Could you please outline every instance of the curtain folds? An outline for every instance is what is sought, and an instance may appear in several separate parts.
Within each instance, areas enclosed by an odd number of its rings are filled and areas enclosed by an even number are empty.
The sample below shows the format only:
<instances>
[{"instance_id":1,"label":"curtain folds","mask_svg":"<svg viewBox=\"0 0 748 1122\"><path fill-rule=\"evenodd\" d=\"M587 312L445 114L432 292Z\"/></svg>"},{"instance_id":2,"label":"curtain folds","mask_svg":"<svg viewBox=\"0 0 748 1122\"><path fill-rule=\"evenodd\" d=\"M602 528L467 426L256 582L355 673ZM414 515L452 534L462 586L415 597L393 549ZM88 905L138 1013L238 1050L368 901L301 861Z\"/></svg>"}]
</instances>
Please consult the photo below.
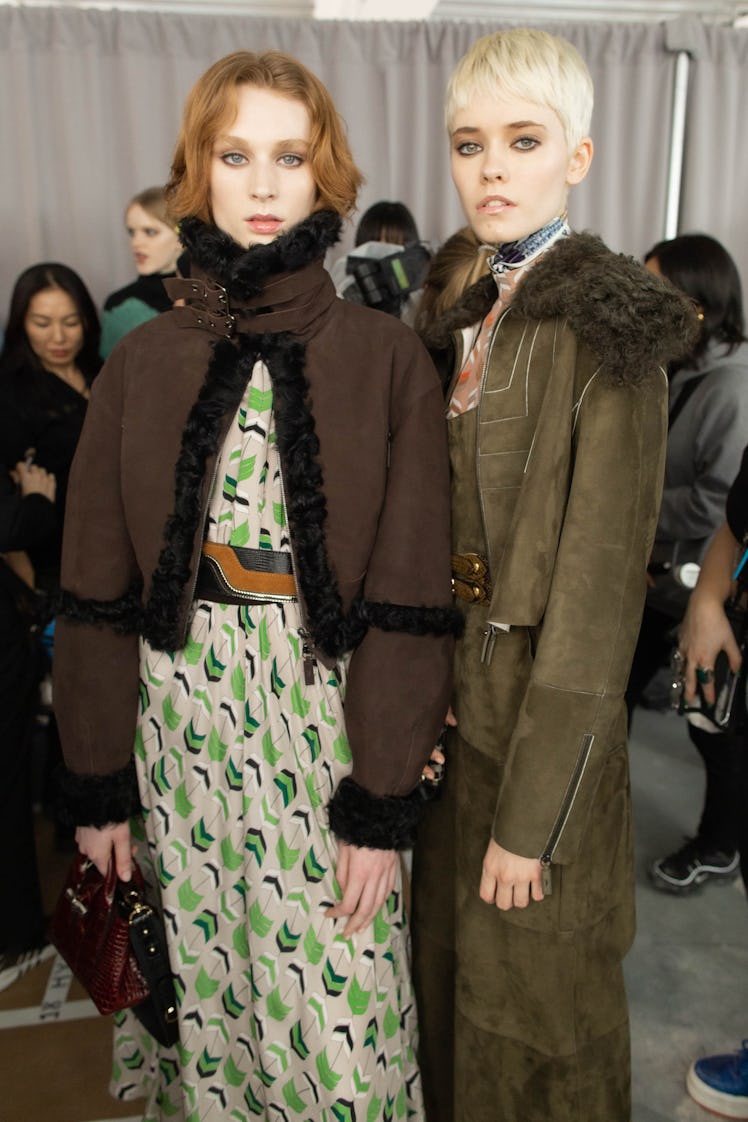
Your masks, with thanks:
<instances>
[{"instance_id":1,"label":"curtain folds","mask_svg":"<svg viewBox=\"0 0 748 1122\"><path fill-rule=\"evenodd\" d=\"M184 96L205 67L230 50L277 48L298 56L327 83L346 122L354 154L366 177L359 211L381 198L401 199L414 211L422 236L436 244L464 222L450 178L442 101L449 73L475 38L508 23L454 22L369 23L7 6L0 5L0 150L2 154L2 215L6 246L0 262L0 318L4 317L13 280L24 267L39 260L61 260L80 271L98 301L133 277L123 226L123 209L131 194L166 179ZM598 231L614 249L640 255L662 235L674 61L662 24L542 23L543 28L567 36L590 65L597 92L593 125L595 157L588 180L573 192L570 211L573 226ZM684 189L684 223L717 234L735 254L745 242L745 208L741 205L748 151L741 143L740 107L746 104L748 32L705 26L703 43L693 64ZM352 244L352 227L341 245L341 254Z\"/></svg>"}]
</instances>

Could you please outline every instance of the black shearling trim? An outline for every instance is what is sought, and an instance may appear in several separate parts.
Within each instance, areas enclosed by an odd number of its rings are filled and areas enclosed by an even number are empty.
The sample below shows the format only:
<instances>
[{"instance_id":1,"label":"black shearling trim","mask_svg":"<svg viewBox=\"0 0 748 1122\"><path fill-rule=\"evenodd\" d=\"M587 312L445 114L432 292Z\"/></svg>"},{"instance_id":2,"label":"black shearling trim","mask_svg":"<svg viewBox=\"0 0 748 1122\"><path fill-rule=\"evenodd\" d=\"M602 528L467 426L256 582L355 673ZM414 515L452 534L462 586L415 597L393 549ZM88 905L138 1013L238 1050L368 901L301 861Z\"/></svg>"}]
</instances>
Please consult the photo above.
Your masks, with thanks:
<instances>
[{"instance_id":1,"label":"black shearling trim","mask_svg":"<svg viewBox=\"0 0 748 1122\"><path fill-rule=\"evenodd\" d=\"M327 512L322 485L322 472L318 459L320 447L308 398L308 382L304 374L305 347L295 339L281 333L264 338L262 351L273 381L277 442L283 466L287 515L294 545L297 575L314 642L324 654L336 659L358 644L365 633L366 625L354 612L346 619L334 574L327 555L324 530Z\"/></svg>"},{"instance_id":2,"label":"black shearling trim","mask_svg":"<svg viewBox=\"0 0 748 1122\"><path fill-rule=\"evenodd\" d=\"M141 811L134 760L131 760L126 767L108 775L84 775L71 772L61 767L57 773L58 796L59 806L58 811L61 824L69 826L91 826L100 828L106 825L124 822Z\"/></svg>"},{"instance_id":3,"label":"black shearling trim","mask_svg":"<svg viewBox=\"0 0 748 1122\"><path fill-rule=\"evenodd\" d=\"M233 300L245 300L260 294L268 278L274 274L293 272L320 258L339 240L342 226L342 218L334 211L324 210L313 214L267 245L255 245L246 249L216 227L190 216L182 220L179 229L180 239L192 261L221 284Z\"/></svg>"},{"instance_id":4,"label":"black shearling trim","mask_svg":"<svg viewBox=\"0 0 748 1122\"><path fill-rule=\"evenodd\" d=\"M464 628L464 618L456 607L420 607L400 605L383 602L362 601L357 610L367 625L389 632L398 631L413 635L452 635L458 638L462 635Z\"/></svg>"},{"instance_id":5,"label":"black shearling trim","mask_svg":"<svg viewBox=\"0 0 748 1122\"><path fill-rule=\"evenodd\" d=\"M233 341L217 340L199 395L188 416L175 471L175 504L164 530L164 544L154 573L144 616L143 634L156 649L175 650L183 640L179 627L183 592L189 580L194 543L200 527L202 490L207 461L218 449L225 415L237 410L257 359L266 361L273 386L278 443L283 462L289 522L299 563L299 580L315 642L322 652L336 658L356 645L366 630L359 620L346 621L334 576L328 562L324 540L325 505L321 469L316 460L319 444L307 398L308 384L304 374L305 345L289 332L254 334L244 331ZM283 271L295 271L319 259L340 236L341 218L333 212L319 211L267 246L242 247L220 231L190 217L181 223L180 236L194 263L218 280L233 299L242 300L261 292L268 277Z\"/></svg>"},{"instance_id":6,"label":"black shearling trim","mask_svg":"<svg viewBox=\"0 0 748 1122\"><path fill-rule=\"evenodd\" d=\"M602 370L614 384L634 384L690 351L700 329L693 304L680 291L647 272L635 258L611 252L597 236L586 232L559 239L532 266L520 282L513 297L509 313L536 320L552 318L567 319L576 334L600 360ZM483 319L498 297L494 276L486 275L464 293L460 300L422 333L424 343L437 357L448 350L454 333Z\"/></svg>"},{"instance_id":7,"label":"black shearling trim","mask_svg":"<svg viewBox=\"0 0 748 1122\"><path fill-rule=\"evenodd\" d=\"M54 613L72 622L110 628L118 634L138 633L143 625L143 614L141 600L142 582L133 582L126 595L110 601L82 598L63 588L53 598Z\"/></svg>"},{"instance_id":8,"label":"black shearling trim","mask_svg":"<svg viewBox=\"0 0 748 1122\"><path fill-rule=\"evenodd\" d=\"M595 235L585 232L558 240L529 271L517 288L512 306L520 315L533 319L555 316L567 318L575 333L599 359L604 373L616 384L635 384L654 371L689 352L698 334L699 326L695 307L687 297L661 278L654 276L632 257L613 252Z\"/></svg>"},{"instance_id":9,"label":"black shearling trim","mask_svg":"<svg viewBox=\"0 0 748 1122\"><path fill-rule=\"evenodd\" d=\"M349 777L342 779L328 806L330 828L337 837L351 844L363 847L389 850L410 848L414 844L417 826L424 806L424 801L418 788L408 796L374 796Z\"/></svg>"},{"instance_id":10,"label":"black shearling trim","mask_svg":"<svg viewBox=\"0 0 748 1122\"><path fill-rule=\"evenodd\" d=\"M438 354L446 350L452 350L452 335L463 328L472 326L482 320L497 300L497 288L492 274L486 274L468 288L457 302L435 321L431 323L420 333L423 342L430 351Z\"/></svg>"},{"instance_id":11,"label":"black shearling trim","mask_svg":"<svg viewBox=\"0 0 748 1122\"><path fill-rule=\"evenodd\" d=\"M201 493L208 459L218 448L224 415L238 408L258 354L258 336L242 335L236 345L226 340L215 342L203 385L187 419L175 471L175 504L164 530L164 543L153 578L146 607L143 635L157 650L175 650L182 642L179 626L182 593L189 579L193 548L203 515Z\"/></svg>"}]
</instances>

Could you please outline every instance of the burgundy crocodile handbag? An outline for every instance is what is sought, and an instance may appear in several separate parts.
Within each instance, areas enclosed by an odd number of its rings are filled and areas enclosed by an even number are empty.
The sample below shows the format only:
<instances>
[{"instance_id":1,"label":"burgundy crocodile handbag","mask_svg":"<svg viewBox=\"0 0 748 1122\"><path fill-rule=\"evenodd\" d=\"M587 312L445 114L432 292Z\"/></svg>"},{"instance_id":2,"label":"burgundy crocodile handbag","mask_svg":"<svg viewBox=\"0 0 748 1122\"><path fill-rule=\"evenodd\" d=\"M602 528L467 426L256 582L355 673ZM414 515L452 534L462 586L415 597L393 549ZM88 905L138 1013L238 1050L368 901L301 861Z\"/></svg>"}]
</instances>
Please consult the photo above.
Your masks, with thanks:
<instances>
[{"instance_id":1,"label":"burgundy crocodile handbag","mask_svg":"<svg viewBox=\"0 0 748 1122\"><path fill-rule=\"evenodd\" d=\"M93 864L81 854L74 860L51 919L50 938L76 977L88 992L100 1013L108 1014L142 1003L149 996L149 987L138 965L131 943L127 908L120 903L120 890L132 889L144 895L145 887L141 871L133 861L131 884L119 884L112 861L106 876L102 877Z\"/></svg>"}]
</instances>

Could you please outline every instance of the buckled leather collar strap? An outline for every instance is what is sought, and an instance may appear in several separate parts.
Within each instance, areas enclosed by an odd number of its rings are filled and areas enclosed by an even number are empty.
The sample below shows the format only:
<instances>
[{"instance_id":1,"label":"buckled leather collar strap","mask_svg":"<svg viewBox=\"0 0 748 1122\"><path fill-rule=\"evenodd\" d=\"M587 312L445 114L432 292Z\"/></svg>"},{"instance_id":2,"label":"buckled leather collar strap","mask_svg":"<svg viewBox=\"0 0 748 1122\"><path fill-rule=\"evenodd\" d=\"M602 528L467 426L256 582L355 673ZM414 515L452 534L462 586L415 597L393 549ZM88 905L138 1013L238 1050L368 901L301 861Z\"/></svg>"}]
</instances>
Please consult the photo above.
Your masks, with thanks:
<instances>
[{"instance_id":1,"label":"buckled leather collar strap","mask_svg":"<svg viewBox=\"0 0 748 1122\"><path fill-rule=\"evenodd\" d=\"M227 339L242 331L251 333L292 331L302 336L336 297L333 284L321 261L315 261L295 273L270 277L263 291L243 301L231 300L226 289L198 271L195 277L174 279L164 282L170 300L185 300L185 305L172 310L181 326L200 326Z\"/></svg>"}]
</instances>

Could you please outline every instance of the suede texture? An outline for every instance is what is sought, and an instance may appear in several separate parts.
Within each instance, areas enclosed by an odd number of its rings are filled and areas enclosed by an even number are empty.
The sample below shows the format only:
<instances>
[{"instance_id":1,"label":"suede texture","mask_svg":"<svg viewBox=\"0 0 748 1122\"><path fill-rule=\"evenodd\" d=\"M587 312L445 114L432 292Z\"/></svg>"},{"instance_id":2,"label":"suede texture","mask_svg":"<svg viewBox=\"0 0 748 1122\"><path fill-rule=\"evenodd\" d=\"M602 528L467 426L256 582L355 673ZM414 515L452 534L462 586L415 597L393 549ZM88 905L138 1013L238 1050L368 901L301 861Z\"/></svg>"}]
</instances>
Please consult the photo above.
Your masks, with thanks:
<instances>
[{"instance_id":1,"label":"suede texture","mask_svg":"<svg viewBox=\"0 0 748 1122\"><path fill-rule=\"evenodd\" d=\"M459 724L447 741L447 771L441 798L421 824L415 852L413 887L414 974L421 1015L421 1056L429 1122L630 1122L628 1020L621 964L634 935L633 868L624 692L641 616L662 482L666 429L667 383L661 364L681 352L698 326L689 304L632 261L610 253L587 234L557 243L529 271L493 332L479 408L449 421L454 551L485 554L495 585L490 605L464 605L465 630L457 649L453 706ZM533 858L549 857L552 892L542 901L504 912L478 898L483 857L491 837L510 852ZM496 292L483 282L447 317L450 330L466 325L465 315L487 310ZM493 624L496 632L485 659L486 628ZM432 337L444 343L443 324Z\"/></svg>"},{"instance_id":2,"label":"suede texture","mask_svg":"<svg viewBox=\"0 0 748 1122\"><path fill-rule=\"evenodd\" d=\"M136 329L119 342L97 380L72 471L63 550L63 610L55 641L55 701L66 763L75 776L76 811L90 821L92 793L111 789L108 806L112 819L129 815L132 801L116 777L126 773L135 736L140 634L159 649L174 650L184 643L193 605L192 594L217 454L257 360L264 360L270 373L290 532L303 614L318 657L327 667L351 651L345 712L353 759L352 783L369 797L365 813L348 798L337 807L340 828L365 845L374 821L379 839L399 844L413 832L413 805L408 801L441 728L450 693L453 637L461 622L450 601L448 457L441 391L432 363L415 334L395 318L337 299L321 258L340 233L339 216L320 211L269 245L244 250L216 229L189 219L181 230L192 261L190 279L168 282L170 294L189 301Z\"/></svg>"}]
</instances>

